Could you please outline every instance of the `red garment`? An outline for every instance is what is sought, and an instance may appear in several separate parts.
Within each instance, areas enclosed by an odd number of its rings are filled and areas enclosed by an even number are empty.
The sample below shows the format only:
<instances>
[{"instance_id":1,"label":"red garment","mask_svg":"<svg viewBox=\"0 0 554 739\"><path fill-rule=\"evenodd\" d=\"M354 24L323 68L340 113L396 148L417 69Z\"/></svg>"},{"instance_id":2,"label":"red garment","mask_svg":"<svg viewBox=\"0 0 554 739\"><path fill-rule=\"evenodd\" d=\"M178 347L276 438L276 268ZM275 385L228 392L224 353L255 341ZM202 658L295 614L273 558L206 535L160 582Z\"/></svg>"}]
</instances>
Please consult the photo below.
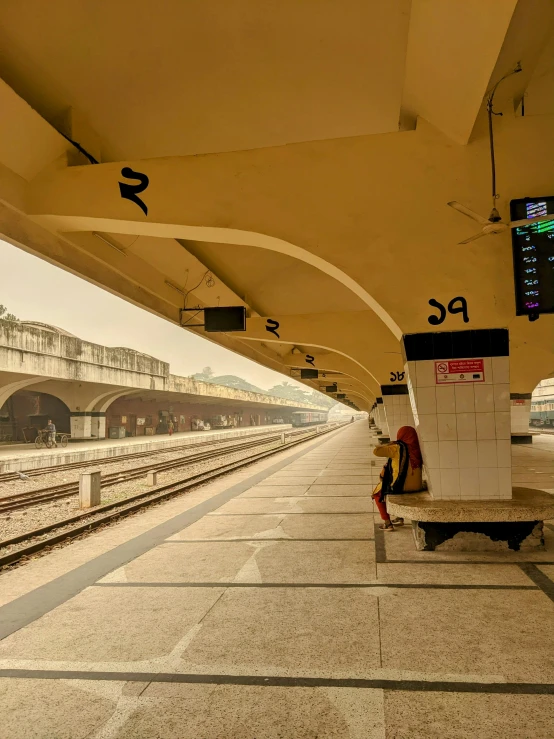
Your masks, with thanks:
<instances>
[{"instance_id":1,"label":"red garment","mask_svg":"<svg viewBox=\"0 0 554 739\"><path fill-rule=\"evenodd\" d=\"M372 496L375 503L379 511L382 520L386 522L390 521L390 517L387 511L386 505L386 501L380 501L379 496L380 498L380 492Z\"/></svg>"},{"instance_id":2,"label":"red garment","mask_svg":"<svg viewBox=\"0 0 554 739\"><path fill-rule=\"evenodd\" d=\"M404 442L408 447L410 462L412 470L418 469L423 463L417 433L414 428L407 426L402 426L397 433L397 440Z\"/></svg>"}]
</instances>

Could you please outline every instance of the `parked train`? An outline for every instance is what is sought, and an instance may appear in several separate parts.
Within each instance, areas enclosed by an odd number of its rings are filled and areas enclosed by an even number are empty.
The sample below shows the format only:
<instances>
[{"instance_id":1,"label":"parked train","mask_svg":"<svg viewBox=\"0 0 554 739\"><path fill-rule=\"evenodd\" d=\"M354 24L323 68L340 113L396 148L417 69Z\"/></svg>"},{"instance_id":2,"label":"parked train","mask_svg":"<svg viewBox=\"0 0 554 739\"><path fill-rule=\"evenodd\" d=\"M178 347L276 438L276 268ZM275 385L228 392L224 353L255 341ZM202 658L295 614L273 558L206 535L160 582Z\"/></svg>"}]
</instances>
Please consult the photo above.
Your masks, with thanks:
<instances>
[{"instance_id":1,"label":"parked train","mask_svg":"<svg viewBox=\"0 0 554 739\"><path fill-rule=\"evenodd\" d=\"M540 400L533 398L531 403L530 424L532 426L547 427L554 427L554 395L542 397Z\"/></svg>"},{"instance_id":2,"label":"parked train","mask_svg":"<svg viewBox=\"0 0 554 739\"><path fill-rule=\"evenodd\" d=\"M327 412L302 411L292 412L292 427L300 427L327 423L328 416Z\"/></svg>"}]
</instances>

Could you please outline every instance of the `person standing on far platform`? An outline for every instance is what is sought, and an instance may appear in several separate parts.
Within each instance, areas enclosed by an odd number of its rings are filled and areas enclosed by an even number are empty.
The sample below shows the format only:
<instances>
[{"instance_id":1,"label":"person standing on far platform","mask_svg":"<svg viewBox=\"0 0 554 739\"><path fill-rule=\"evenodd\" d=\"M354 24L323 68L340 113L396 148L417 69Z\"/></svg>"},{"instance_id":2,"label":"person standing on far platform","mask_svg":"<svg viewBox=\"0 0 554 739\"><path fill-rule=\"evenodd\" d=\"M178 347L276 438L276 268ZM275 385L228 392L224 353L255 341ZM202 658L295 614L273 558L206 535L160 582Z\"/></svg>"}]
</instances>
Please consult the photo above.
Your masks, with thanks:
<instances>
[{"instance_id":1,"label":"person standing on far platform","mask_svg":"<svg viewBox=\"0 0 554 739\"><path fill-rule=\"evenodd\" d=\"M56 438L56 427L50 418L49 420L46 429L48 433L48 441L55 447L57 447Z\"/></svg>"},{"instance_id":2,"label":"person standing on far platform","mask_svg":"<svg viewBox=\"0 0 554 739\"><path fill-rule=\"evenodd\" d=\"M174 423L172 419L169 419L168 426L168 432L170 436L173 434L174 428Z\"/></svg>"},{"instance_id":3,"label":"person standing on far platform","mask_svg":"<svg viewBox=\"0 0 554 739\"><path fill-rule=\"evenodd\" d=\"M388 461L380 473L381 480L375 489L372 497L375 502L384 523L380 525L380 529L389 532L394 531L394 526L400 526L404 524L404 518L391 519L386 506L386 496L420 491L422 487L422 468L423 462L416 430L408 426L403 426L398 430L396 441L376 447L373 452L375 456L388 457Z\"/></svg>"}]
</instances>

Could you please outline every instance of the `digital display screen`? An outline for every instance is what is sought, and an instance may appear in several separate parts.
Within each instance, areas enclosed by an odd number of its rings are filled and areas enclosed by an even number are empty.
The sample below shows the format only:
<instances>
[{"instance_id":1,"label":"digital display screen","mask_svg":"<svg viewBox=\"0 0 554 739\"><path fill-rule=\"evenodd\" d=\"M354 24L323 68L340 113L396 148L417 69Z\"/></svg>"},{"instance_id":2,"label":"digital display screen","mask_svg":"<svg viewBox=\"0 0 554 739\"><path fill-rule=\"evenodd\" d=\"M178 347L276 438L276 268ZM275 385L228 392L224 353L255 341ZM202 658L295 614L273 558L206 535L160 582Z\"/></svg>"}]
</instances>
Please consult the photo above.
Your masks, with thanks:
<instances>
[{"instance_id":1,"label":"digital display screen","mask_svg":"<svg viewBox=\"0 0 554 739\"><path fill-rule=\"evenodd\" d=\"M554 313L554 196L550 197L520 199L511 201L510 208L511 221L515 221L545 215L552 215L552 220L546 220L512 229L512 239L516 298L516 315L538 315L542 313Z\"/></svg>"},{"instance_id":2,"label":"digital display screen","mask_svg":"<svg viewBox=\"0 0 554 739\"><path fill-rule=\"evenodd\" d=\"M301 379L317 379L318 377L318 370L316 369L301 369Z\"/></svg>"},{"instance_id":3,"label":"digital display screen","mask_svg":"<svg viewBox=\"0 0 554 739\"><path fill-rule=\"evenodd\" d=\"M233 306L229 307L213 307L204 309L205 332L221 332L242 331L246 331L246 310L244 306Z\"/></svg>"}]
</instances>

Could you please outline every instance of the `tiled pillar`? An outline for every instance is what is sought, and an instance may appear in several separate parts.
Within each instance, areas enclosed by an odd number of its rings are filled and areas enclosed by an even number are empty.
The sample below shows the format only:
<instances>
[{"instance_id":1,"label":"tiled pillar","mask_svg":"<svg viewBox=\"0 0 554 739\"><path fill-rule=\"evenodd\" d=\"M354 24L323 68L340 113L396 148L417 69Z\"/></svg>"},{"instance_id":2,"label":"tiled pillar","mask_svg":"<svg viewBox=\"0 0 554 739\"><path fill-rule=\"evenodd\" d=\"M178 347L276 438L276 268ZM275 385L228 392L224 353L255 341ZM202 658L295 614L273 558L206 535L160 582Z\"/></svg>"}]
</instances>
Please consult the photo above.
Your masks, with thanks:
<instances>
[{"instance_id":1,"label":"tiled pillar","mask_svg":"<svg viewBox=\"0 0 554 739\"><path fill-rule=\"evenodd\" d=\"M91 436L100 439L106 439L106 413L102 412L91 412Z\"/></svg>"},{"instance_id":2,"label":"tiled pillar","mask_svg":"<svg viewBox=\"0 0 554 739\"><path fill-rule=\"evenodd\" d=\"M414 419L409 394L408 386L403 384L396 384L392 385L382 385L381 388L384 409L387 421L390 439L396 441L398 429L403 426L414 426Z\"/></svg>"},{"instance_id":3,"label":"tiled pillar","mask_svg":"<svg viewBox=\"0 0 554 739\"><path fill-rule=\"evenodd\" d=\"M421 446L431 495L440 499L510 499L512 495L511 470L509 367L509 342L507 329L483 330L404 335L403 345L411 404Z\"/></svg>"},{"instance_id":4,"label":"tiled pillar","mask_svg":"<svg viewBox=\"0 0 554 739\"><path fill-rule=\"evenodd\" d=\"M381 430L382 436L389 437L389 430L385 413L383 401L383 397L379 397L376 399L377 407L376 409L377 417L376 419L378 428Z\"/></svg>"},{"instance_id":5,"label":"tiled pillar","mask_svg":"<svg viewBox=\"0 0 554 739\"><path fill-rule=\"evenodd\" d=\"M370 425L377 425L377 405L375 401L374 403L369 414L369 419Z\"/></svg>"},{"instance_id":6,"label":"tiled pillar","mask_svg":"<svg viewBox=\"0 0 554 739\"><path fill-rule=\"evenodd\" d=\"M70 429L71 437L79 439L91 438L91 417L90 412L72 412L70 414Z\"/></svg>"},{"instance_id":7,"label":"tiled pillar","mask_svg":"<svg viewBox=\"0 0 554 739\"><path fill-rule=\"evenodd\" d=\"M532 393L510 393L511 417L511 439L512 443L532 443L533 437L530 432L530 418Z\"/></svg>"}]
</instances>

